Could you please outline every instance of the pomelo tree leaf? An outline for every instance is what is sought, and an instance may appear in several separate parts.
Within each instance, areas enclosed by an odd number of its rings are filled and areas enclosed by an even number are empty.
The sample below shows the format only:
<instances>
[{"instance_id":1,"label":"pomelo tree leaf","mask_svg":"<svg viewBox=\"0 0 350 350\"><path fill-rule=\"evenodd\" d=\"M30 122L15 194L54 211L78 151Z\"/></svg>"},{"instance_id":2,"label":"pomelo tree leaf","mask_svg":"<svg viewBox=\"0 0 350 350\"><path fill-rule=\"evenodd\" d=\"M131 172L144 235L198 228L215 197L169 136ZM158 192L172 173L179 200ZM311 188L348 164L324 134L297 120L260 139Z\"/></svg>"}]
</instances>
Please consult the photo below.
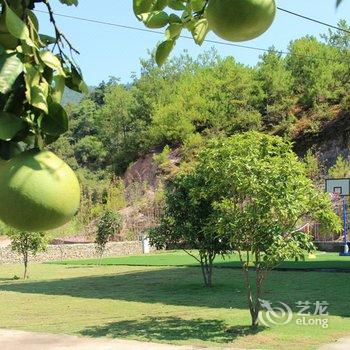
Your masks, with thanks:
<instances>
[{"instance_id":1,"label":"pomelo tree leaf","mask_svg":"<svg viewBox=\"0 0 350 350\"><path fill-rule=\"evenodd\" d=\"M80 71L78 71L73 65L71 69L71 74L67 77L65 81L65 85L70 89L74 91L82 93L87 94L89 91L88 87L84 81Z\"/></svg>"},{"instance_id":2,"label":"pomelo tree leaf","mask_svg":"<svg viewBox=\"0 0 350 350\"><path fill-rule=\"evenodd\" d=\"M65 74L63 70L62 65L60 61L51 51L45 50L46 51L41 51L39 54L41 59L44 63L47 66L51 68L56 71L59 75L65 76Z\"/></svg>"},{"instance_id":3,"label":"pomelo tree leaf","mask_svg":"<svg viewBox=\"0 0 350 350\"><path fill-rule=\"evenodd\" d=\"M18 76L22 73L24 68L23 64L16 53L12 53L8 54L4 52L0 57L0 93L4 94L8 93L11 89Z\"/></svg>"},{"instance_id":4,"label":"pomelo tree leaf","mask_svg":"<svg viewBox=\"0 0 350 350\"><path fill-rule=\"evenodd\" d=\"M11 140L17 133L23 129L26 125L23 120L15 115L2 111L0 111L0 140L7 141Z\"/></svg>"},{"instance_id":5,"label":"pomelo tree leaf","mask_svg":"<svg viewBox=\"0 0 350 350\"><path fill-rule=\"evenodd\" d=\"M182 11L186 9L186 6L184 4L182 0L168 0L168 6L172 9L173 9L177 11Z\"/></svg>"},{"instance_id":6,"label":"pomelo tree leaf","mask_svg":"<svg viewBox=\"0 0 350 350\"><path fill-rule=\"evenodd\" d=\"M183 22L181 18L177 15L172 13L172 14L169 15L169 17L168 21L170 24L177 23L182 24Z\"/></svg>"},{"instance_id":7,"label":"pomelo tree leaf","mask_svg":"<svg viewBox=\"0 0 350 350\"><path fill-rule=\"evenodd\" d=\"M168 24L169 18L168 14L166 12L162 11L156 11L154 12L144 13L139 16L146 26L146 27L151 28L161 28Z\"/></svg>"},{"instance_id":8,"label":"pomelo tree leaf","mask_svg":"<svg viewBox=\"0 0 350 350\"><path fill-rule=\"evenodd\" d=\"M41 82L40 84L31 88L31 105L45 112L46 113L48 113L48 105L47 100L49 87L47 83L48 82Z\"/></svg>"},{"instance_id":9,"label":"pomelo tree leaf","mask_svg":"<svg viewBox=\"0 0 350 350\"><path fill-rule=\"evenodd\" d=\"M154 2L154 0L133 0L133 9L134 13L136 16L140 15L144 13L150 12L152 5Z\"/></svg>"},{"instance_id":10,"label":"pomelo tree leaf","mask_svg":"<svg viewBox=\"0 0 350 350\"><path fill-rule=\"evenodd\" d=\"M25 69L26 75L25 73L26 91L26 97L29 103L33 106L47 113L48 111L47 99L49 91L49 85L45 80L41 80L40 72L31 65L26 63Z\"/></svg>"},{"instance_id":11,"label":"pomelo tree leaf","mask_svg":"<svg viewBox=\"0 0 350 350\"><path fill-rule=\"evenodd\" d=\"M152 11L162 11L167 5L168 7L168 4L169 0L156 0L155 4L153 6Z\"/></svg>"},{"instance_id":12,"label":"pomelo tree leaf","mask_svg":"<svg viewBox=\"0 0 350 350\"><path fill-rule=\"evenodd\" d=\"M178 23L174 23L169 25L165 33L165 36L166 40L170 40L177 39L181 33L181 32L183 28L183 24Z\"/></svg>"},{"instance_id":13,"label":"pomelo tree leaf","mask_svg":"<svg viewBox=\"0 0 350 350\"><path fill-rule=\"evenodd\" d=\"M68 130L68 117L66 111L59 103L53 102L49 104L49 110L47 115L45 115L41 118L40 125L41 129L45 134L53 136L58 136L64 133Z\"/></svg>"},{"instance_id":14,"label":"pomelo tree leaf","mask_svg":"<svg viewBox=\"0 0 350 350\"><path fill-rule=\"evenodd\" d=\"M169 56L175 45L175 41L173 40L166 40L158 45L155 56L155 59L158 66L159 66L163 65L166 60Z\"/></svg>"},{"instance_id":15,"label":"pomelo tree leaf","mask_svg":"<svg viewBox=\"0 0 350 350\"><path fill-rule=\"evenodd\" d=\"M61 135L45 135L45 145L48 145L58 140L60 136Z\"/></svg>"},{"instance_id":16,"label":"pomelo tree leaf","mask_svg":"<svg viewBox=\"0 0 350 350\"><path fill-rule=\"evenodd\" d=\"M191 30L192 35L197 45L202 45L205 39L207 34L209 31L209 25L207 19L203 18L193 23Z\"/></svg>"},{"instance_id":17,"label":"pomelo tree leaf","mask_svg":"<svg viewBox=\"0 0 350 350\"><path fill-rule=\"evenodd\" d=\"M69 6L73 5L78 6L78 0L58 0L63 4L65 4Z\"/></svg>"},{"instance_id":18,"label":"pomelo tree leaf","mask_svg":"<svg viewBox=\"0 0 350 350\"><path fill-rule=\"evenodd\" d=\"M168 0L133 0L133 7L134 13L138 18L140 14L149 13L153 11L162 11L168 4Z\"/></svg>"},{"instance_id":19,"label":"pomelo tree leaf","mask_svg":"<svg viewBox=\"0 0 350 350\"><path fill-rule=\"evenodd\" d=\"M53 79L55 84L55 91L53 91L52 96L53 101L59 103L61 103L63 95L65 88L65 79L64 77L60 75L56 75Z\"/></svg>"},{"instance_id":20,"label":"pomelo tree leaf","mask_svg":"<svg viewBox=\"0 0 350 350\"><path fill-rule=\"evenodd\" d=\"M45 45L55 44L57 41L57 39L51 36L43 34L39 34L40 41Z\"/></svg>"},{"instance_id":21,"label":"pomelo tree leaf","mask_svg":"<svg viewBox=\"0 0 350 350\"><path fill-rule=\"evenodd\" d=\"M6 5L5 18L6 22L6 26L10 34L16 38L25 41L27 45L34 47L35 47L35 45L32 41L30 37L29 30L27 26L7 4Z\"/></svg>"},{"instance_id":22,"label":"pomelo tree leaf","mask_svg":"<svg viewBox=\"0 0 350 350\"><path fill-rule=\"evenodd\" d=\"M202 11L205 6L207 2L206 0L192 0L191 3L193 11L196 12Z\"/></svg>"}]
</instances>

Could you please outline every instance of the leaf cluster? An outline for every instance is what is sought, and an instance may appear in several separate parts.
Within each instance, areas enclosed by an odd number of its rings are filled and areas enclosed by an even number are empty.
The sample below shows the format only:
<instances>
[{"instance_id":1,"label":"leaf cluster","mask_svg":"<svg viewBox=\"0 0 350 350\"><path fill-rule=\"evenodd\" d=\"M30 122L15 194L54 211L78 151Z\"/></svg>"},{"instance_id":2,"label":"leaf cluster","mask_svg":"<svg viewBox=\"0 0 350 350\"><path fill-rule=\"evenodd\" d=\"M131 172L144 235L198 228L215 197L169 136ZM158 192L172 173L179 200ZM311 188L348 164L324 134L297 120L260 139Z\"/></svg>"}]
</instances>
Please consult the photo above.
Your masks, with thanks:
<instances>
[{"instance_id":1,"label":"leaf cluster","mask_svg":"<svg viewBox=\"0 0 350 350\"><path fill-rule=\"evenodd\" d=\"M195 172L190 172L178 175L167 184L165 191L165 211L161 219L160 225L150 230L149 235L151 244L161 249L166 247L188 249L197 249L201 254L205 252L215 256L216 254L224 255L232 251L232 249L228 238L219 236L215 229L213 229L211 220L213 219L214 209L210 198L197 198L194 193L206 185L201 177Z\"/></svg>"},{"instance_id":2,"label":"leaf cluster","mask_svg":"<svg viewBox=\"0 0 350 350\"><path fill-rule=\"evenodd\" d=\"M156 61L159 66L163 65L173 49L183 30L187 29L191 34L195 43L201 46L209 30L208 20L203 16L208 0L133 0L133 9L136 16L148 28L161 28L166 27L165 34L165 40L157 46L155 57Z\"/></svg>"},{"instance_id":3,"label":"leaf cluster","mask_svg":"<svg viewBox=\"0 0 350 350\"><path fill-rule=\"evenodd\" d=\"M11 240L11 249L16 252L23 255L27 254L30 252L35 256L38 252L45 251L47 243L45 238L45 234L41 232L23 232L16 230L10 230L7 234Z\"/></svg>"},{"instance_id":4,"label":"leaf cluster","mask_svg":"<svg viewBox=\"0 0 350 350\"><path fill-rule=\"evenodd\" d=\"M81 72L74 62L73 58L68 56L64 51L64 42L72 50L73 48L63 34L58 30L49 1L1 0L0 27L0 147L0 157L7 159L26 148L36 147L41 148L51 143L68 130L68 116L61 103L63 93L66 86L80 92L85 90ZM40 32L39 22L33 10L38 2L43 2L48 8L50 19L54 26L56 37L51 37ZM70 5L77 5L78 1L66 0L60 2Z\"/></svg>"}]
</instances>

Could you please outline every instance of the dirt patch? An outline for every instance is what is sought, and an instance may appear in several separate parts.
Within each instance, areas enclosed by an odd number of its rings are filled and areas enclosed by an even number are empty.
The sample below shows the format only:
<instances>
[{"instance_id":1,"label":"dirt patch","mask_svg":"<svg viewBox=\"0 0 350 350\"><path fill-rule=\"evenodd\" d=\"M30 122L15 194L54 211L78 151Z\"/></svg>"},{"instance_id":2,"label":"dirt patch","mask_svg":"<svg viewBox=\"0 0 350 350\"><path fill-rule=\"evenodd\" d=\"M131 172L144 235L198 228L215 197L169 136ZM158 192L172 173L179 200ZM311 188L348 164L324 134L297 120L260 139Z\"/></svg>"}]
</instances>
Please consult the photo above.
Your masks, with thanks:
<instances>
[{"instance_id":1,"label":"dirt patch","mask_svg":"<svg viewBox=\"0 0 350 350\"><path fill-rule=\"evenodd\" d=\"M85 350L188 350L201 349L197 347L187 346L180 346L161 344L116 339L98 338L86 338L64 335L58 335L44 334L28 332L7 330L0 330L0 338L1 350L16 350L20 349L31 350ZM23 346L25 343L25 349Z\"/></svg>"}]
</instances>

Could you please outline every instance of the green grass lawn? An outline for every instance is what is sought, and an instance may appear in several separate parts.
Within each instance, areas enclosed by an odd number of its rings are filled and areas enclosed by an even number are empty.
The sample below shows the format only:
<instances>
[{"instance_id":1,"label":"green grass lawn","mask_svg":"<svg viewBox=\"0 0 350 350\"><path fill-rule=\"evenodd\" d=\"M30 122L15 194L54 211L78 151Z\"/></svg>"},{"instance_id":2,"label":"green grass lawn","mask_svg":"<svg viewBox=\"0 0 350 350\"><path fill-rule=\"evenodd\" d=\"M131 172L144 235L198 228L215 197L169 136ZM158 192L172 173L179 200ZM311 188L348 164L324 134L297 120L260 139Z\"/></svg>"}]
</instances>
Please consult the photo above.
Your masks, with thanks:
<instances>
[{"instance_id":1,"label":"green grass lawn","mask_svg":"<svg viewBox=\"0 0 350 350\"><path fill-rule=\"evenodd\" d=\"M108 266L33 264L30 268L30 281L15 281L11 279L13 275L22 275L22 265L0 265L0 328L16 329L56 333L63 333L94 337L111 337L180 344L191 344L201 346L222 346L233 345L237 347L267 349L315 349L322 343L330 342L350 333L350 314L349 273L337 273L281 271L272 272L265 287L264 299L275 302L282 301L290 305L296 311L295 303L299 301L326 301L330 302L328 319L330 328L324 329L319 326L298 326L294 321L287 325L261 329L253 334L247 326L250 322L241 272L234 269L214 269L214 287L203 289L200 270L196 267L166 266ZM164 259L164 255L159 255L156 259Z\"/></svg>"},{"instance_id":2,"label":"green grass lawn","mask_svg":"<svg viewBox=\"0 0 350 350\"><path fill-rule=\"evenodd\" d=\"M170 251L146 255L104 258L100 261L99 259L71 260L56 262L52 262L55 263L69 265L100 265L117 265L140 266L199 266L199 263L192 257L182 251ZM350 257L342 257L335 253L330 253L318 252L315 259L311 259L307 258L306 261L289 261L280 265L279 268L286 269L333 269L350 270ZM241 265L237 254L233 254L224 259L220 256L215 259L215 267L240 267Z\"/></svg>"}]
</instances>

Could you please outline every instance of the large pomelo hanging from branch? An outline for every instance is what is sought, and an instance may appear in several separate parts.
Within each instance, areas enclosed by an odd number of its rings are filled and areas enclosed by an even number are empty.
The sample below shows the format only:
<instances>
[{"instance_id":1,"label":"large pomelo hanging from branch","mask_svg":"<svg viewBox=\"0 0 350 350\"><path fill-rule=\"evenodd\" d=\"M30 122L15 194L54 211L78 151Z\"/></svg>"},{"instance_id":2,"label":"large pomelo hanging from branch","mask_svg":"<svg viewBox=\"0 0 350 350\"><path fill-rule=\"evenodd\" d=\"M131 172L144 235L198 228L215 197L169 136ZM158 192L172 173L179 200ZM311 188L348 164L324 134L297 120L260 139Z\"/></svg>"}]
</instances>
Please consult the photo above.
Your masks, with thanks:
<instances>
[{"instance_id":1,"label":"large pomelo hanging from branch","mask_svg":"<svg viewBox=\"0 0 350 350\"><path fill-rule=\"evenodd\" d=\"M217 35L221 38L229 41L238 42L251 40L261 35L270 27L274 20L276 12L276 5L274 0L209 0L209 1L206 11L206 16L209 24L209 28Z\"/></svg>"},{"instance_id":2,"label":"large pomelo hanging from branch","mask_svg":"<svg viewBox=\"0 0 350 350\"><path fill-rule=\"evenodd\" d=\"M47 151L30 150L23 153L6 162L6 164L0 167L0 218L5 224L23 231L43 231L56 228L68 222L75 214L79 208L80 200L80 186L75 174L71 168L63 161L51 152Z\"/></svg>"}]
</instances>

